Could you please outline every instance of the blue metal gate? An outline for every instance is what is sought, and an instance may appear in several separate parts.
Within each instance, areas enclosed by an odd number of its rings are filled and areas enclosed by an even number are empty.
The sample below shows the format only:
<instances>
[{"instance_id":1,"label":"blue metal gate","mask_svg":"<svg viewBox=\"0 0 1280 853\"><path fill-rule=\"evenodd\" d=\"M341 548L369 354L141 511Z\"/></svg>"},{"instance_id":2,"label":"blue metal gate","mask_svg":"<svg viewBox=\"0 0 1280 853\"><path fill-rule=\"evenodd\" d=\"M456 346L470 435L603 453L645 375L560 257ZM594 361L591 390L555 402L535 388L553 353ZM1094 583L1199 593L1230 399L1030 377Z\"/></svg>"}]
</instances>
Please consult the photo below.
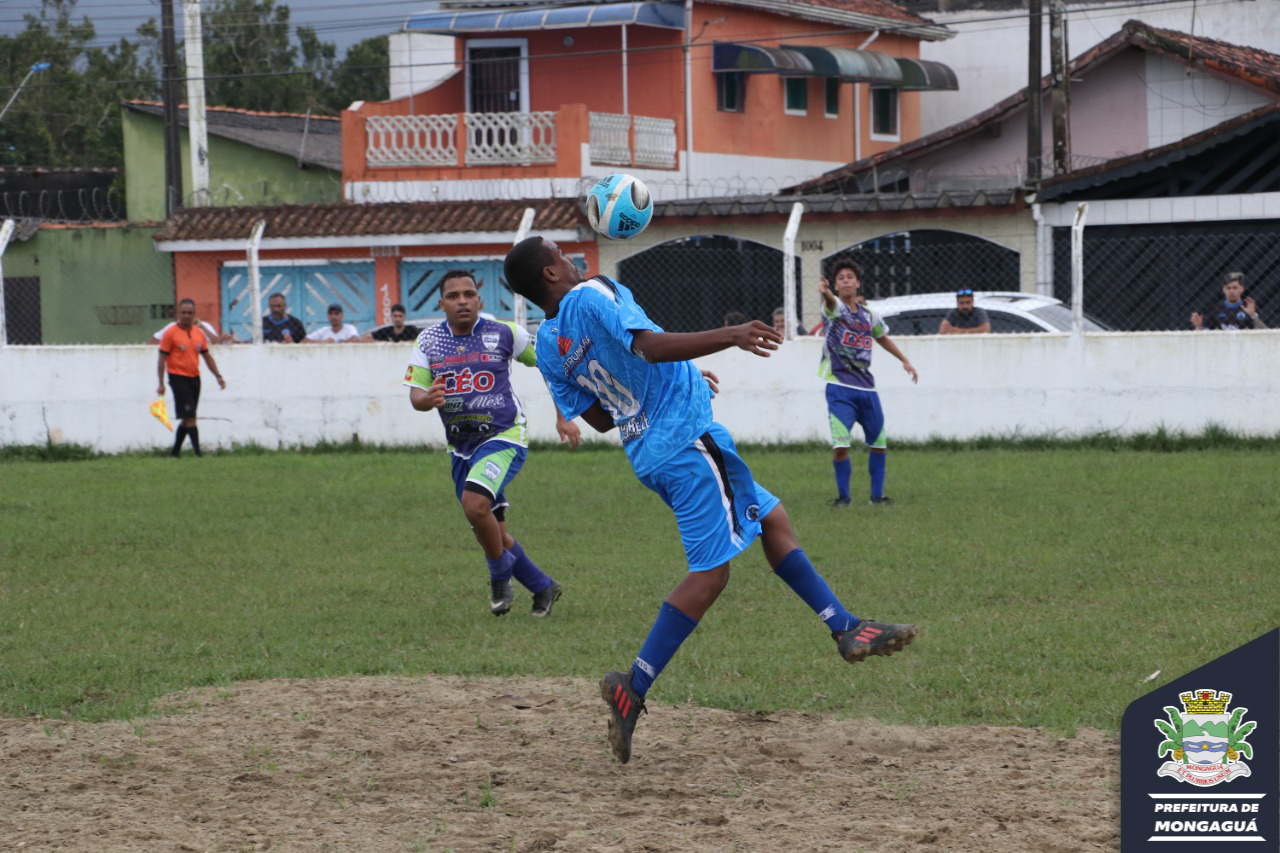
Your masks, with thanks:
<instances>
[{"instance_id":1,"label":"blue metal gate","mask_svg":"<svg viewBox=\"0 0 1280 853\"><path fill-rule=\"evenodd\" d=\"M251 304L247 265L241 264L225 264L221 271L222 315L223 331L232 333L237 341L251 341L253 327L267 311L267 300L271 294L280 293L286 298L289 313L301 320L308 332L327 324L327 306L335 302L343 305L345 322L353 324L362 334L374 328L376 312L374 266L372 262L339 263L302 262L284 265L267 263L259 266L262 306L258 313Z\"/></svg>"}]
</instances>

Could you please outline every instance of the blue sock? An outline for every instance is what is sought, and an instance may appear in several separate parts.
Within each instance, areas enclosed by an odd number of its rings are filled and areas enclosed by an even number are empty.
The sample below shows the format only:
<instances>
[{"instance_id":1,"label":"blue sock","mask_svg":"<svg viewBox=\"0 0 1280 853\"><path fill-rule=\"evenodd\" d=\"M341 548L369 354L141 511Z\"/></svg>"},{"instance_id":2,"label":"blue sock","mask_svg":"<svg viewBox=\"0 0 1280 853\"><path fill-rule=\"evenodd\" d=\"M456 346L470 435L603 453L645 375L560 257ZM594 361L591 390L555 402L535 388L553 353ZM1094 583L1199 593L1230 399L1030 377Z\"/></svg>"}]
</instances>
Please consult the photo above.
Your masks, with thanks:
<instances>
[{"instance_id":1,"label":"blue sock","mask_svg":"<svg viewBox=\"0 0 1280 853\"><path fill-rule=\"evenodd\" d=\"M850 496L849 490L851 477L852 465L850 458L846 457L845 459L839 460L833 460L833 464L838 495L840 499L848 500Z\"/></svg>"},{"instance_id":2,"label":"blue sock","mask_svg":"<svg viewBox=\"0 0 1280 853\"><path fill-rule=\"evenodd\" d=\"M506 580L511 578L513 573L512 569L516 559L515 555L509 550L504 550L503 555L499 558L495 560L486 557L490 575L492 580Z\"/></svg>"},{"instance_id":3,"label":"blue sock","mask_svg":"<svg viewBox=\"0 0 1280 853\"><path fill-rule=\"evenodd\" d=\"M869 452L868 467L871 483L871 499L878 499L884 496L884 487L886 464L886 453Z\"/></svg>"},{"instance_id":4,"label":"blue sock","mask_svg":"<svg viewBox=\"0 0 1280 853\"><path fill-rule=\"evenodd\" d=\"M788 554L773 571L812 609L832 631L847 631L860 621L846 609L808 559L802 549L797 548Z\"/></svg>"},{"instance_id":5,"label":"blue sock","mask_svg":"<svg viewBox=\"0 0 1280 853\"><path fill-rule=\"evenodd\" d=\"M642 698L681 645L697 626L698 622L665 601L660 608L658 616L637 657L631 671L631 688Z\"/></svg>"},{"instance_id":6,"label":"blue sock","mask_svg":"<svg viewBox=\"0 0 1280 853\"><path fill-rule=\"evenodd\" d=\"M530 560L519 543L516 540L507 552L515 556L515 561L511 568L512 574L517 581L532 592L537 593L544 590L552 584L552 579Z\"/></svg>"}]
</instances>

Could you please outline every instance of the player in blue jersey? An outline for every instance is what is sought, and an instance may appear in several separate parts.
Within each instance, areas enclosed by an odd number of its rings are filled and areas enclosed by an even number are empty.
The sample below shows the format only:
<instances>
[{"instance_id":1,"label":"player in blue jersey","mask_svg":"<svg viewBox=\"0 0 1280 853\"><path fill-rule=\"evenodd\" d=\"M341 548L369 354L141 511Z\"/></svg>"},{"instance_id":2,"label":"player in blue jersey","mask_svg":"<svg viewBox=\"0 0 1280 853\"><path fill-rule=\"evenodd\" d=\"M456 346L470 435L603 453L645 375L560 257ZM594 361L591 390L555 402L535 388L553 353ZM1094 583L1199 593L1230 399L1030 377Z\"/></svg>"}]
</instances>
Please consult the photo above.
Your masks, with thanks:
<instances>
[{"instance_id":1,"label":"player in blue jersey","mask_svg":"<svg viewBox=\"0 0 1280 853\"><path fill-rule=\"evenodd\" d=\"M818 375L827 382L826 395L833 448L833 464L838 495L830 504L834 507L849 507L852 464L849 455L852 425L860 424L869 451L870 501L877 506L893 503L884 493L887 444L884 429L884 417L870 368L873 341L898 358L914 383L919 380L917 370L889 337L887 324L858 299L861 273L861 267L851 259L839 259L834 266L834 290L824 277L819 284L825 333L825 346Z\"/></svg>"},{"instance_id":2,"label":"player in blue jersey","mask_svg":"<svg viewBox=\"0 0 1280 853\"><path fill-rule=\"evenodd\" d=\"M756 483L725 428L713 421L708 384L689 359L736 347L767 358L783 337L770 326L756 321L694 333L666 333L649 319L626 287L602 275L583 281L576 265L552 242L535 235L516 245L507 255L504 274L513 290L543 308L547 317L537 335L537 361L563 418L580 417L601 433L616 427L638 480L660 495L675 513L690 572L668 595L629 672L610 672L599 682L610 711L609 738L615 756L624 763L630 759L632 734L649 688L728 583L730 561L759 537L771 567L829 627L840 654L851 663L900 650L916 636L916 626L861 620L849 613L801 550L780 500Z\"/></svg>"},{"instance_id":3,"label":"player in blue jersey","mask_svg":"<svg viewBox=\"0 0 1280 853\"><path fill-rule=\"evenodd\" d=\"M526 421L521 406L510 385L510 368L513 361L535 367L535 352L529 333L515 324L497 321L481 315L483 304L471 273L464 270L451 270L442 278L440 305L447 319L420 332L403 383L409 387L411 405L418 411L439 410L451 454L456 495L486 557L490 574L491 612L498 617L510 611L514 599L513 578L533 593L532 615L547 617L563 588L534 564L506 528L504 489L518 473L527 455ZM580 435L578 427L557 416L557 433L576 448Z\"/></svg>"}]
</instances>

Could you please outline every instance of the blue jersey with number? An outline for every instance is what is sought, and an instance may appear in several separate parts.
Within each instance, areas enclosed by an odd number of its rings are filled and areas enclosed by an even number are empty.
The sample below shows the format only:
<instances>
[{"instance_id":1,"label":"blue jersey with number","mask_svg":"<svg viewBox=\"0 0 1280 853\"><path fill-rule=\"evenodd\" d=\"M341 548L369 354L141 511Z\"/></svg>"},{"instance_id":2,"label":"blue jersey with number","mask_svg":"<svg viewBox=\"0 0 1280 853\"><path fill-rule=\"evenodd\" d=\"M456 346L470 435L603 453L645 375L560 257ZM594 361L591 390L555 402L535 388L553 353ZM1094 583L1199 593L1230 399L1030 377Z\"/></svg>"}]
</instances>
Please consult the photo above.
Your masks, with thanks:
<instances>
[{"instance_id":1,"label":"blue jersey with number","mask_svg":"<svg viewBox=\"0 0 1280 853\"><path fill-rule=\"evenodd\" d=\"M662 331L636 303L628 288L602 275L578 284L561 301L557 316L542 323L536 341L537 362L558 408L567 420L579 416L598 400L617 425L624 449L638 477L647 475L703 434L712 423L710 392L699 370L689 361L650 363L632 351L634 332L642 330Z\"/></svg>"}]
</instances>

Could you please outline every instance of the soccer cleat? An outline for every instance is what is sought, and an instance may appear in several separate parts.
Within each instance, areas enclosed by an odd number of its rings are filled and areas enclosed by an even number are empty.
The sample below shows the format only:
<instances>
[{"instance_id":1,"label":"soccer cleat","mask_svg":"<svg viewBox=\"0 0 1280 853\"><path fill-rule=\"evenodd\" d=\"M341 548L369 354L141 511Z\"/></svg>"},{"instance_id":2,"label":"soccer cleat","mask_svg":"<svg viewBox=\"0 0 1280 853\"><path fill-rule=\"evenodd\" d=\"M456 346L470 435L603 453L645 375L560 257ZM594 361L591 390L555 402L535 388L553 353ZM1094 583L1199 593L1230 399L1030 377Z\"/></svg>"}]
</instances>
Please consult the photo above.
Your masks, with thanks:
<instances>
[{"instance_id":1,"label":"soccer cleat","mask_svg":"<svg viewBox=\"0 0 1280 853\"><path fill-rule=\"evenodd\" d=\"M829 502L829 506L836 508L848 508L851 504L851 500L846 497L837 497L837 498Z\"/></svg>"},{"instance_id":2,"label":"soccer cleat","mask_svg":"<svg viewBox=\"0 0 1280 853\"><path fill-rule=\"evenodd\" d=\"M872 505L884 506L888 506L894 503L893 499L892 499L887 496L882 496L878 498L871 498L869 503Z\"/></svg>"},{"instance_id":3,"label":"soccer cleat","mask_svg":"<svg viewBox=\"0 0 1280 853\"><path fill-rule=\"evenodd\" d=\"M562 593L562 586L553 580L547 588L533 595L532 616L542 618L550 615L553 604L558 600Z\"/></svg>"},{"instance_id":4,"label":"soccer cleat","mask_svg":"<svg viewBox=\"0 0 1280 853\"><path fill-rule=\"evenodd\" d=\"M631 738L640 713L647 712L644 701L630 687L630 674L614 671L606 674L600 681L601 695L609 706L611 714L608 729L608 735L613 754L623 765L629 761L631 753Z\"/></svg>"},{"instance_id":5,"label":"soccer cleat","mask_svg":"<svg viewBox=\"0 0 1280 853\"><path fill-rule=\"evenodd\" d=\"M501 616L510 611L514 598L511 578L503 580L491 580L491 612L496 616Z\"/></svg>"},{"instance_id":6,"label":"soccer cleat","mask_svg":"<svg viewBox=\"0 0 1280 853\"><path fill-rule=\"evenodd\" d=\"M832 637L836 640L839 653L848 663L856 663L864 660L869 656L887 656L903 650L919 633L916 625L906 624L880 623L864 619L846 632L832 632Z\"/></svg>"}]
</instances>

